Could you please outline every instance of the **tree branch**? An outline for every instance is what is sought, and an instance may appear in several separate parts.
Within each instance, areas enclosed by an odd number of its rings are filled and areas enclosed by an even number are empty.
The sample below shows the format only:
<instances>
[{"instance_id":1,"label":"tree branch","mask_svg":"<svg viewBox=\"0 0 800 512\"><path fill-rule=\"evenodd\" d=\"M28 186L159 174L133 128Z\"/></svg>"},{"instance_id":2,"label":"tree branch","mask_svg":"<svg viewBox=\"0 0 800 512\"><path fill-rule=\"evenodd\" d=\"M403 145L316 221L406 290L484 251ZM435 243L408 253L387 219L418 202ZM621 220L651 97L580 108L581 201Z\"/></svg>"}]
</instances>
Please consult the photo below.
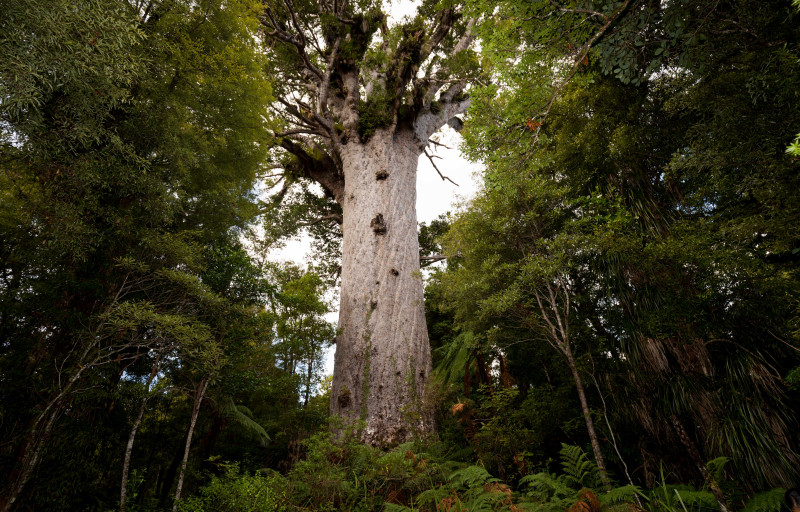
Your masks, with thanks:
<instances>
[{"instance_id":1,"label":"tree branch","mask_svg":"<svg viewBox=\"0 0 800 512\"><path fill-rule=\"evenodd\" d=\"M305 68L311 72L321 81L323 77L323 73L312 63L306 52L304 43L305 39L300 30L300 40L281 28L275 19L271 10L268 6L265 11L269 19L269 24L262 22L268 28L272 29L272 32L268 33L269 37L274 37L281 41L292 45L296 48ZM291 16L295 16L294 10L286 4Z\"/></svg>"},{"instance_id":2,"label":"tree branch","mask_svg":"<svg viewBox=\"0 0 800 512\"><path fill-rule=\"evenodd\" d=\"M428 153L427 149L424 149L423 152L430 161L433 167L437 172L443 181L447 180L456 186L460 186L448 177L442 174L442 173L436 165L433 159L436 156ZM439 158L441 157L436 157Z\"/></svg>"},{"instance_id":3,"label":"tree branch","mask_svg":"<svg viewBox=\"0 0 800 512\"><path fill-rule=\"evenodd\" d=\"M344 179L332 158L328 155L324 153L319 157L315 157L311 155L300 145L288 138L282 138L280 145L291 154L296 157L297 170L317 182L340 204L343 202L344 194Z\"/></svg>"},{"instance_id":4,"label":"tree branch","mask_svg":"<svg viewBox=\"0 0 800 512\"><path fill-rule=\"evenodd\" d=\"M438 254L427 256L420 256L420 268L424 268L433 264L439 261L445 260L449 257L444 255Z\"/></svg>"},{"instance_id":5,"label":"tree branch","mask_svg":"<svg viewBox=\"0 0 800 512\"><path fill-rule=\"evenodd\" d=\"M557 86L550 99L544 111L539 115L538 124L535 130L534 138L538 139L539 134L546 118L549 114L556 100L565 86L570 82L577 72L581 63L586 59L592 46L606 31L628 6L631 0L625 0L611 16L605 17L606 22L580 49L573 63L571 71L567 77Z\"/></svg>"}]
</instances>

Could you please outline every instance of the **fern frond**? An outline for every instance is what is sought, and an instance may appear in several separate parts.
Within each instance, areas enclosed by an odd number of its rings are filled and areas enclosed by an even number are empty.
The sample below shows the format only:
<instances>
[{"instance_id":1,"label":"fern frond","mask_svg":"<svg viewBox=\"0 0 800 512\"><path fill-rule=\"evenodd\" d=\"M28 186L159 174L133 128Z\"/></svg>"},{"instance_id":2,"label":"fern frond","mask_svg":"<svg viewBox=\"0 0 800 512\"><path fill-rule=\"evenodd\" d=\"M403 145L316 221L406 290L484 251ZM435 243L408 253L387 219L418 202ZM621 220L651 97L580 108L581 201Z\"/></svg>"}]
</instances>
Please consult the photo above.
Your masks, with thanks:
<instances>
[{"instance_id":1,"label":"fern frond","mask_svg":"<svg viewBox=\"0 0 800 512\"><path fill-rule=\"evenodd\" d=\"M421 505L428 505L434 507L444 499L451 495L451 489L446 487L440 486L440 487L429 489L423 492L418 496L418 500Z\"/></svg>"},{"instance_id":2,"label":"fern frond","mask_svg":"<svg viewBox=\"0 0 800 512\"><path fill-rule=\"evenodd\" d=\"M596 482L599 477L599 470L594 462L588 459L587 455L579 447L569 445L562 443L562 447L560 454L562 459L561 465L566 477L582 487L590 487Z\"/></svg>"},{"instance_id":3,"label":"fern frond","mask_svg":"<svg viewBox=\"0 0 800 512\"><path fill-rule=\"evenodd\" d=\"M407 507L403 505L391 503L385 503L384 505L383 512L414 512L414 509Z\"/></svg>"},{"instance_id":4,"label":"fern frond","mask_svg":"<svg viewBox=\"0 0 800 512\"><path fill-rule=\"evenodd\" d=\"M674 489L674 492L678 495L680 499L686 506L695 510L718 510L719 506L713 494L709 491L683 490Z\"/></svg>"},{"instance_id":5,"label":"fern frond","mask_svg":"<svg viewBox=\"0 0 800 512\"><path fill-rule=\"evenodd\" d=\"M541 472L533 475L528 475L520 479L519 483L521 487L527 486L530 493L539 499L545 498L546 499L553 497L564 497L574 495L575 491L569 487L562 476L557 477L545 472Z\"/></svg>"},{"instance_id":6,"label":"fern frond","mask_svg":"<svg viewBox=\"0 0 800 512\"><path fill-rule=\"evenodd\" d=\"M220 401L219 408L219 412L224 418L237 424L244 429L245 432L253 438L258 440L261 446L266 446L271 439L264 428L252 418L252 413L247 407L235 404L232 398L226 396Z\"/></svg>"},{"instance_id":7,"label":"fern frond","mask_svg":"<svg viewBox=\"0 0 800 512\"><path fill-rule=\"evenodd\" d=\"M499 501L498 497L486 492L480 492L475 488L474 492L469 492L464 504L465 509L471 512L492 512Z\"/></svg>"},{"instance_id":8,"label":"fern frond","mask_svg":"<svg viewBox=\"0 0 800 512\"><path fill-rule=\"evenodd\" d=\"M627 485L625 486L613 488L606 493L599 494L598 498L602 505L609 506L614 504L634 501L636 496L641 494L641 490L638 486L632 485Z\"/></svg>"},{"instance_id":9,"label":"fern frond","mask_svg":"<svg viewBox=\"0 0 800 512\"><path fill-rule=\"evenodd\" d=\"M741 512L776 512L782 510L783 501L786 490L782 488L776 488L771 490L754 495L745 505Z\"/></svg>"},{"instance_id":10,"label":"fern frond","mask_svg":"<svg viewBox=\"0 0 800 512\"><path fill-rule=\"evenodd\" d=\"M477 466L469 466L451 474L448 478L456 487L469 488L491 482L498 482L499 480L493 477L487 472L485 468Z\"/></svg>"},{"instance_id":11,"label":"fern frond","mask_svg":"<svg viewBox=\"0 0 800 512\"><path fill-rule=\"evenodd\" d=\"M707 462L706 466L709 472L712 476L717 482L722 482L724 479L724 475L725 467L730 460L726 457L722 456Z\"/></svg>"}]
</instances>

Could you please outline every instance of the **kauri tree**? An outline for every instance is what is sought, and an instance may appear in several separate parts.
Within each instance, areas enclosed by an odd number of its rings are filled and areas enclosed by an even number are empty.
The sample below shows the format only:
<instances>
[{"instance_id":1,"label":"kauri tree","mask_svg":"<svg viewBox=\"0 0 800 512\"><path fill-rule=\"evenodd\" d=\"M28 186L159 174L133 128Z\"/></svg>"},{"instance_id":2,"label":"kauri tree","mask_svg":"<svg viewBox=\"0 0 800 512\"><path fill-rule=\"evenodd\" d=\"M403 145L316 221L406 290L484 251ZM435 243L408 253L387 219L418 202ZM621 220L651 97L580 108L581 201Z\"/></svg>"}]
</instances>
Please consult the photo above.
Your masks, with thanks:
<instances>
[{"instance_id":1,"label":"kauri tree","mask_svg":"<svg viewBox=\"0 0 800 512\"><path fill-rule=\"evenodd\" d=\"M270 50L278 104L277 114L286 124L275 136L287 155L282 164L287 182L300 177L318 182L333 201L328 217L340 220L343 237L340 317L330 411L350 425L362 420L361 440L374 445L391 445L432 430L432 417L420 401L431 367L429 342L425 323L415 207L417 160L429 144L429 138L446 123L461 125L455 117L465 111L470 101L464 91L477 72L475 54L469 50L474 22L455 2L424 1L413 18L391 28L380 1L267 1L263 16L265 39Z\"/></svg>"}]
</instances>

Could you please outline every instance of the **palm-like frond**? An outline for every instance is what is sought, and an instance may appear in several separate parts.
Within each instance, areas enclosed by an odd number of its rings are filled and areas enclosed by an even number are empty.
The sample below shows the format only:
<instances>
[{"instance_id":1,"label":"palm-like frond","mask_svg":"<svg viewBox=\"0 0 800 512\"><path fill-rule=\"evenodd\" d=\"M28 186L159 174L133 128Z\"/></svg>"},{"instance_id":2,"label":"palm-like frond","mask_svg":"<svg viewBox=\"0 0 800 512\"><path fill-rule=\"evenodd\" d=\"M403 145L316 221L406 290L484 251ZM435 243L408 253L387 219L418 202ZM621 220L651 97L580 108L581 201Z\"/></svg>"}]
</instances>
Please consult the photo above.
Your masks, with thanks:
<instances>
[{"instance_id":1,"label":"palm-like frond","mask_svg":"<svg viewBox=\"0 0 800 512\"><path fill-rule=\"evenodd\" d=\"M254 420L252 411L245 406L235 404L232 398L228 396L224 396L218 403L219 414L227 420L239 425L244 431L247 434L258 441L261 446L266 446L271 439L264 428Z\"/></svg>"}]
</instances>

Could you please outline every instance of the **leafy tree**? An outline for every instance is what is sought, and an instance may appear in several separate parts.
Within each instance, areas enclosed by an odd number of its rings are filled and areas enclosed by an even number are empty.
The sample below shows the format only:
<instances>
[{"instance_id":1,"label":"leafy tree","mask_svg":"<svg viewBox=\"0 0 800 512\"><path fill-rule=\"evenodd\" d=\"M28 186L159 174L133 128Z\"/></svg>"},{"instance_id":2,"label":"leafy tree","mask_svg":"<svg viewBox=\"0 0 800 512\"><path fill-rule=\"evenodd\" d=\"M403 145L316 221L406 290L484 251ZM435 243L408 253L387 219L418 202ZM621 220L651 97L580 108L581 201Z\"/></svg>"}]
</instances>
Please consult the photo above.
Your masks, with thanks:
<instances>
[{"instance_id":1,"label":"leafy tree","mask_svg":"<svg viewBox=\"0 0 800 512\"><path fill-rule=\"evenodd\" d=\"M257 212L257 200L251 192L267 151L266 109L271 89L262 72L264 58L252 44L258 22L250 2L44 2L27 1L3 3L0 69L0 129L2 276L0 307L0 377L3 383L2 415L15 421L3 423L3 511L15 505L36 466L42 469L36 486L59 481L52 495L30 492L25 499L49 509L58 501L75 504L77 489L93 480L83 473L112 474L98 466L122 467L123 445L112 442L113 422L124 422L116 391L133 389L124 380L149 375L159 352L169 350L187 362L220 333L219 310L229 304L197 281L203 262L202 245L248 224ZM105 452L108 446L119 447L119 457L78 465L78 453ZM70 480L50 470L59 464L75 472ZM89 501L100 490L84 493ZM119 430L132 438L127 424Z\"/></svg>"},{"instance_id":2,"label":"leafy tree","mask_svg":"<svg viewBox=\"0 0 800 512\"><path fill-rule=\"evenodd\" d=\"M723 6L713 2L671 2L667 7L643 2L600 3L506 2L497 7L500 15L482 26L496 84L473 94L472 113L466 132L468 154L487 163L486 189L456 223L452 236L466 256L450 285L463 323L477 311L496 320L502 312L537 309L534 290L539 275L561 275L574 295L569 313L582 341L598 351L592 359L600 379L615 383L607 392L619 415L631 413L656 440L672 439L683 446L723 507L727 499L705 466L705 460L724 454L755 489L793 481L797 444L789 426L795 422L782 380L797 358L790 341L797 286L796 234L788 228L797 223L797 164L783 151L797 121L797 30L785 5L741 2Z\"/></svg>"}]
</instances>

